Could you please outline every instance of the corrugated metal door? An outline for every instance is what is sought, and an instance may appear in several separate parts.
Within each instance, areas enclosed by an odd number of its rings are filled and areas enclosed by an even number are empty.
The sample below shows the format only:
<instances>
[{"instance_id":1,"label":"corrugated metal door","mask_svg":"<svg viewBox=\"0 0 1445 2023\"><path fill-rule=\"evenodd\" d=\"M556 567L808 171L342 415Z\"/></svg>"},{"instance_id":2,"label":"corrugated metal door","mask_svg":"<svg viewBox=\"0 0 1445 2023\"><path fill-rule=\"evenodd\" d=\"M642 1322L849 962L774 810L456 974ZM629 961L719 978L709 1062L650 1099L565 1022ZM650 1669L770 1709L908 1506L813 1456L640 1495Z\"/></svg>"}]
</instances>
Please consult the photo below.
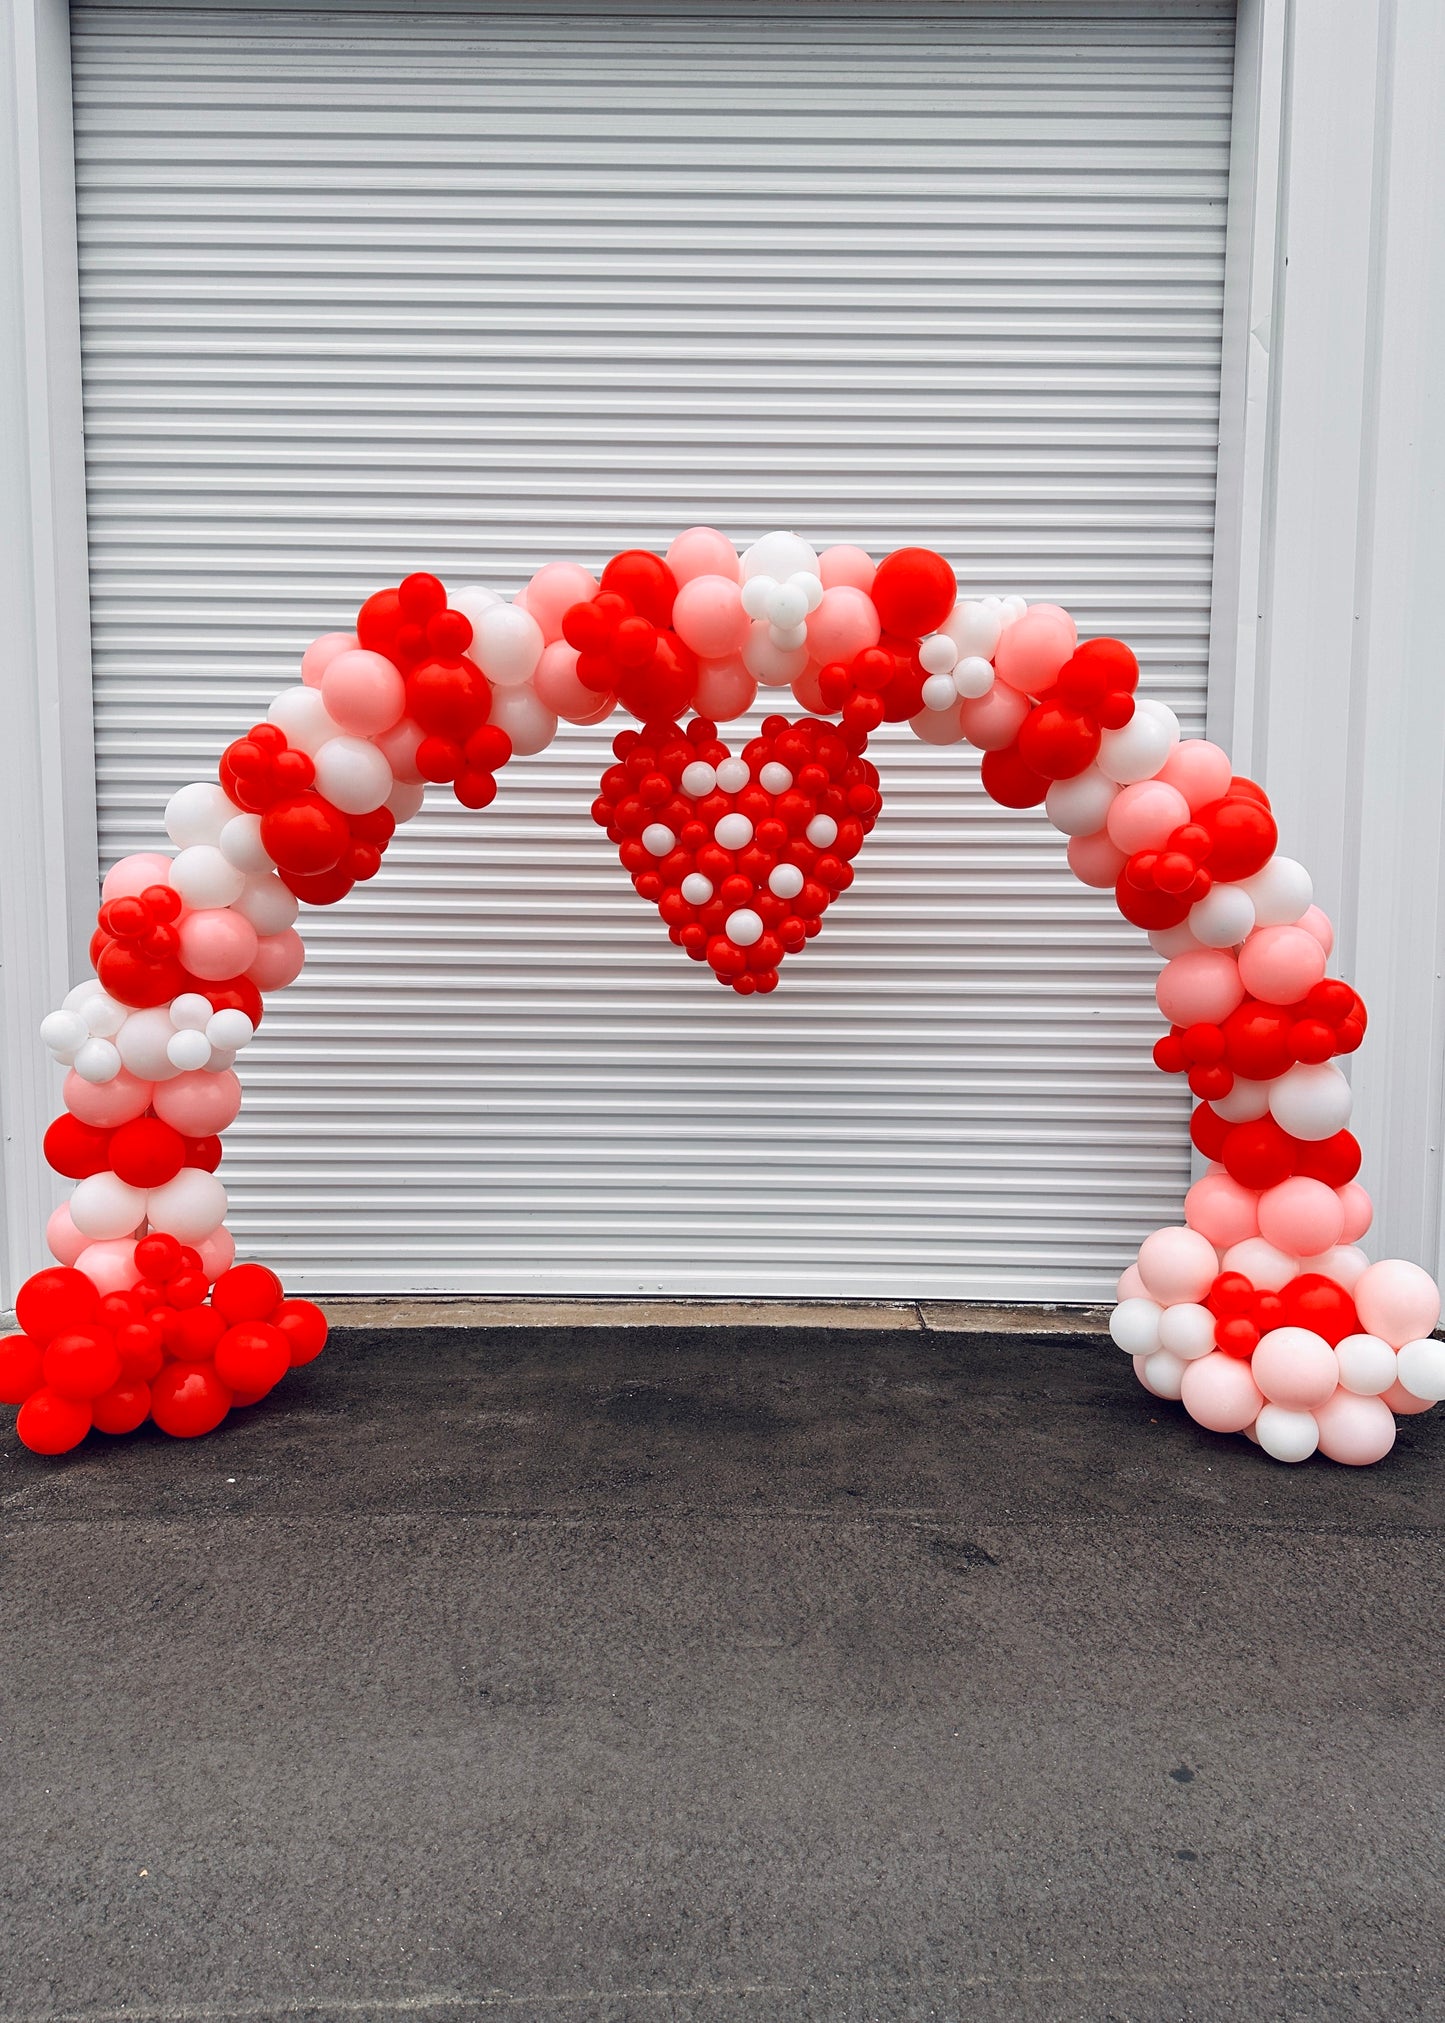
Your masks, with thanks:
<instances>
[{"instance_id":1,"label":"corrugated metal door","mask_svg":"<svg viewBox=\"0 0 1445 2023\"><path fill-rule=\"evenodd\" d=\"M778 524L883 550L912 538L948 552L968 586L1054 598L1140 646L1150 687L1201 727L1210 578L1232 39L1227 6L703 5L258 8L79 4L73 18L101 819L106 857L157 841L161 804L290 678L303 643L411 566L509 589L554 556L589 560L712 519L743 540ZM850 892L771 999L738 1000L670 947L587 816L611 730L573 731L507 774L498 803L474 817L439 797L393 849L378 880L311 925L307 974L268 1014L225 1163L240 1241L306 1288L569 1290L1079 1298L1102 1296L1144 1230L1174 1214L1188 1175L1183 1104L1150 1068L1152 960L1105 900L1075 887L1043 816L995 810L980 793L976 759L892 732L876 740L888 804Z\"/></svg>"}]
</instances>

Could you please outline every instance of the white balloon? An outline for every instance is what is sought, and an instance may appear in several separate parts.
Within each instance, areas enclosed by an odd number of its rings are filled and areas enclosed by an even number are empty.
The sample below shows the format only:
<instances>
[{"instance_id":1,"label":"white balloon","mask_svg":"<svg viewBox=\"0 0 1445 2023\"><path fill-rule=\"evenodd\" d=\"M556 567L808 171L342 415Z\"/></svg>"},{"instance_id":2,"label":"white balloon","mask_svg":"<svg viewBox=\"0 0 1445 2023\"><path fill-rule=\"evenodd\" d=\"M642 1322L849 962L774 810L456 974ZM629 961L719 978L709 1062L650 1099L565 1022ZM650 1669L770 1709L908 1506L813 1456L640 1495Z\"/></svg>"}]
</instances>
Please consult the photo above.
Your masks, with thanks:
<instances>
[{"instance_id":1,"label":"white balloon","mask_svg":"<svg viewBox=\"0 0 1445 2023\"><path fill-rule=\"evenodd\" d=\"M645 849L653 856L659 858L665 857L675 848L677 839L671 828L661 823L651 823L644 828L641 835L641 840Z\"/></svg>"},{"instance_id":2,"label":"white balloon","mask_svg":"<svg viewBox=\"0 0 1445 2023\"><path fill-rule=\"evenodd\" d=\"M1341 1340L1335 1347L1340 1383L1347 1390L1358 1395L1379 1395L1390 1388L1398 1376L1396 1351L1379 1337L1358 1332Z\"/></svg>"},{"instance_id":3,"label":"white balloon","mask_svg":"<svg viewBox=\"0 0 1445 2023\"><path fill-rule=\"evenodd\" d=\"M125 1068L142 1080L167 1080L179 1072L168 1057L167 1048L174 1031L168 1007L161 1006L132 1011L116 1036L116 1043Z\"/></svg>"},{"instance_id":4,"label":"white balloon","mask_svg":"<svg viewBox=\"0 0 1445 2023\"><path fill-rule=\"evenodd\" d=\"M485 613L503 602L498 593L484 586L472 585L448 593L448 608L463 613L472 625L474 639L481 620Z\"/></svg>"},{"instance_id":5,"label":"white balloon","mask_svg":"<svg viewBox=\"0 0 1445 2023\"><path fill-rule=\"evenodd\" d=\"M1162 1347L1146 1358L1143 1364L1143 1375L1149 1388L1163 1399L1177 1400L1181 1397L1185 1362L1177 1355Z\"/></svg>"},{"instance_id":6,"label":"white balloon","mask_svg":"<svg viewBox=\"0 0 1445 2023\"><path fill-rule=\"evenodd\" d=\"M71 1219L78 1231L96 1241L114 1240L131 1235L147 1213L146 1191L128 1185L113 1172L101 1171L86 1177L76 1183L69 1203Z\"/></svg>"},{"instance_id":7,"label":"white balloon","mask_svg":"<svg viewBox=\"0 0 1445 2023\"><path fill-rule=\"evenodd\" d=\"M954 641L960 660L975 656L990 663L1003 628L1003 613L1001 601L993 596L982 600L964 600L957 603L941 629Z\"/></svg>"},{"instance_id":8,"label":"white balloon","mask_svg":"<svg viewBox=\"0 0 1445 2023\"><path fill-rule=\"evenodd\" d=\"M319 747L315 754L316 789L336 807L346 814L363 814L381 807L393 789L394 781L389 766L380 752L368 741L347 736L335 736Z\"/></svg>"},{"instance_id":9,"label":"white balloon","mask_svg":"<svg viewBox=\"0 0 1445 2023\"><path fill-rule=\"evenodd\" d=\"M816 848L824 850L830 849L838 836L838 824L834 818L826 814L817 814L807 824L805 832L807 839Z\"/></svg>"},{"instance_id":10,"label":"white balloon","mask_svg":"<svg viewBox=\"0 0 1445 2023\"><path fill-rule=\"evenodd\" d=\"M191 845L181 850L172 863L170 881L187 906L196 910L227 908L240 895L246 883L246 873L235 866L215 844Z\"/></svg>"},{"instance_id":11,"label":"white balloon","mask_svg":"<svg viewBox=\"0 0 1445 2023\"><path fill-rule=\"evenodd\" d=\"M1275 856L1257 873L1241 882L1241 887L1250 897L1255 908L1256 923L1261 926L1291 924L1297 922L1313 903L1313 884L1309 873L1303 865L1288 857Z\"/></svg>"},{"instance_id":12,"label":"white balloon","mask_svg":"<svg viewBox=\"0 0 1445 2023\"><path fill-rule=\"evenodd\" d=\"M490 722L505 731L511 740L514 752L521 756L536 754L551 743L557 732L557 717L540 699L530 685L522 684L496 690L493 695Z\"/></svg>"},{"instance_id":13,"label":"white balloon","mask_svg":"<svg viewBox=\"0 0 1445 2023\"><path fill-rule=\"evenodd\" d=\"M233 1067L237 1050L229 1048L220 1048L212 1046L208 1060L205 1064L205 1071L213 1073L218 1073Z\"/></svg>"},{"instance_id":14,"label":"white balloon","mask_svg":"<svg viewBox=\"0 0 1445 2023\"><path fill-rule=\"evenodd\" d=\"M752 822L748 817L737 812L732 812L721 817L714 827L714 839L720 848L735 851L744 849L752 842L754 831Z\"/></svg>"},{"instance_id":15,"label":"white balloon","mask_svg":"<svg viewBox=\"0 0 1445 2023\"><path fill-rule=\"evenodd\" d=\"M768 627L770 641L781 651L790 652L806 649L807 639L807 625L801 622L793 626L783 627L770 621Z\"/></svg>"},{"instance_id":16,"label":"white balloon","mask_svg":"<svg viewBox=\"0 0 1445 2023\"><path fill-rule=\"evenodd\" d=\"M682 895L692 906L703 906L712 898L714 889L711 881L705 875L692 871L684 877L681 884Z\"/></svg>"},{"instance_id":17,"label":"white balloon","mask_svg":"<svg viewBox=\"0 0 1445 2023\"><path fill-rule=\"evenodd\" d=\"M1251 1237L1227 1248L1221 1259L1221 1271L1242 1273L1258 1291L1280 1291L1296 1274L1296 1260L1279 1250L1262 1237Z\"/></svg>"},{"instance_id":18,"label":"white balloon","mask_svg":"<svg viewBox=\"0 0 1445 2023\"><path fill-rule=\"evenodd\" d=\"M756 576L767 575L781 582L799 571L815 576L819 574L818 553L802 538L788 531L774 531L762 537L748 548L741 557L741 578L744 583Z\"/></svg>"},{"instance_id":19,"label":"white balloon","mask_svg":"<svg viewBox=\"0 0 1445 2023\"><path fill-rule=\"evenodd\" d=\"M102 991L97 990L84 1001L80 1012L91 1035L106 1039L113 1038L128 1015L128 1008L111 998Z\"/></svg>"},{"instance_id":20,"label":"white balloon","mask_svg":"<svg viewBox=\"0 0 1445 2023\"><path fill-rule=\"evenodd\" d=\"M173 1033L166 1047L167 1058L176 1070L183 1073L203 1069L209 1064L212 1051L210 1042L204 1031L188 1028Z\"/></svg>"},{"instance_id":21,"label":"white balloon","mask_svg":"<svg viewBox=\"0 0 1445 2023\"><path fill-rule=\"evenodd\" d=\"M1270 1085L1269 1107L1276 1121L1290 1135L1308 1141L1318 1141L1332 1136L1348 1124L1351 1112L1351 1094L1348 1082L1331 1062L1316 1064L1301 1063L1291 1068Z\"/></svg>"},{"instance_id":22,"label":"white balloon","mask_svg":"<svg viewBox=\"0 0 1445 2023\"><path fill-rule=\"evenodd\" d=\"M1285 1463L1297 1464L1307 1459L1317 1450L1319 1435L1317 1422L1310 1412L1293 1410L1267 1402L1259 1412L1254 1428L1259 1445L1272 1458Z\"/></svg>"},{"instance_id":23,"label":"white balloon","mask_svg":"<svg viewBox=\"0 0 1445 2023\"><path fill-rule=\"evenodd\" d=\"M1231 948L1243 941L1256 924L1255 908L1249 893L1240 885L1218 884L1190 909L1187 924L1201 945L1212 948Z\"/></svg>"},{"instance_id":24,"label":"white balloon","mask_svg":"<svg viewBox=\"0 0 1445 2023\"><path fill-rule=\"evenodd\" d=\"M68 1060L89 1036L89 1028L85 1019L78 1010L61 1009L48 1014L41 1022L40 1035L43 1044L59 1059Z\"/></svg>"},{"instance_id":25,"label":"white balloon","mask_svg":"<svg viewBox=\"0 0 1445 2023\"><path fill-rule=\"evenodd\" d=\"M1398 1380L1414 1397L1434 1403L1445 1400L1445 1344L1432 1338L1421 1338L1405 1343L1397 1353Z\"/></svg>"},{"instance_id":26,"label":"white balloon","mask_svg":"<svg viewBox=\"0 0 1445 2023\"><path fill-rule=\"evenodd\" d=\"M759 574L743 583L740 594L743 609L750 618L756 621L766 621L772 596L778 586L771 575Z\"/></svg>"},{"instance_id":27,"label":"white balloon","mask_svg":"<svg viewBox=\"0 0 1445 2023\"><path fill-rule=\"evenodd\" d=\"M425 783L415 783L397 780L385 804L399 826L410 820L422 808L425 798Z\"/></svg>"},{"instance_id":28,"label":"white balloon","mask_svg":"<svg viewBox=\"0 0 1445 2023\"><path fill-rule=\"evenodd\" d=\"M992 662L980 656L969 655L960 659L954 669L952 677L956 693L960 699L976 699L988 693L993 686L995 677Z\"/></svg>"},{"instance_id":29,"label":"white balloon","mask_svg":"<svg viewBox=\"0 0 1445 2023\"><path fill-rule=\"evenodd\" d=\"M922 685L921 696L924 707L930 710L939 711L954 707L959 699L951 673L937 673L929 676Z\"/></svg>"},{"instance_id":30,"label":"white balloon","mask_svg":"<svg viewBox=\"0 0 1445 2023\"><path fill-rule=\"evenodd\" d=\"M1160 1344L1160 1323L1162 1310L1155 1302L1142 1298L1130 1298L1119 1303L1110 1315L1109 1330L1114 1343L1127 1354L1148 1356L1156 1352Z\"/></svg>"},{"instance_id":31,"label":"white balloon","mask_svg":"<svg viewBox=\"0 0 1445 2023\"><path fill-rule=\"evenodd\" d=\"M919 642L918 653L919 662L927 675L952 675L960 657L957 644L947 632L939 631L925 637Z\"/></svg>"},{"instance_id":32,"label":"white balloon","mask_svg":"<svg viewBox=\"0 0 1445 2023\"><path fill-rule=\"evenodd\" d=\"M817 583L818 578L810 576L805 578L793 576L777 585L768 602L767 613L770 623L780 631L790 631L805 623L810 608L808 595L803 586L804 581Z\"/></svg>"},{"instance_id":33,"label":"white balloon","mask_svg":"<svg viewBox=\"0 0 1445 2023\"><path fill-rule=\"evenodd\" d=\"M218 847L229 862L248 875L252 875L272 870L275 865L261 843L261 817L253 813L241 813L233 816L221 831Z\"/></svg>"},{"instance_id":34,"label":"white balloon","mask_svg":"<svg viewBox=\"0 0 1445 2023\"><path fill-rule=\"evenodd\" d=\"M713 766L704 761L697 760L691 762L683 768L680 781L682 792L689 798L700 799L713 791L717 784L717 773Z\"/></svg>"},{"instance_id":35,"label":"white balloon","mask_svg":"<svg viewBox=\"0 0 1445 2023\"><path fill-rule=\"evenodd\" d=\"M1045 811L1052 825L1068 836L1091 836L1103 829L1109 808L1121 789L1092 765L1073 778L1055 782L1049 788L1045 801Z\"/></svg>"},{"instance_id":36,"label":"white balloon","mask_svg":"<svg viewBox=\"0 0 1445 2023\"><path fill-rule=\"evenodd\" d=\"M1229 1095L1212 1099L1211 1107L1228 1122L1235 1123L1255 1120L1265 1115L1269 1108L1271 1084L1236 1077Z\"/></svg>"},{"instance_id":37,"label":"white balloon","mask_svg":"<svg viewBox=\"0 0 1445 2023\"><path fill-rule=\"evenodd\" d=\"M469 655L495 686L516 686L528 681L535 672L545 646L543 631L530 613L516 605L498 602L480 612L474 623L474 636Z\"/></svg>"},{"instance_id":38,"label":"white balloon","mask_svg":"<svg viewBox=\"0 0 1445 2023\"><path fill-rule=\"evenodd\" d=\"M205 1030L206 1036L213 1049L217 1048L234 1053L250 1042L256 1029L247 1014L234 1007L215 1011L208 1021Z\"/></svg>"},{"instance_id":39,"label":"white balloon","mask_svg":"<svg viewBox=\"0 0 1445 2023\"><path fill-rule=\"evenodd\" d=\"M804 673L808 665L808 653L805 645L795 648L780 648L772 638L767 621L755 621L743 649L743 660L747 669L761 685L773 687L788 686Z\"/></svg>"},{"instance_id":40,"label":"white balloon","mask_svg":"<svg viewBox=\"0 0 1445 2023\"><path fill-rule=\"evenodd\" d=\"M149 1190L145 1205L145 1212L152 1229L175 1236L182 1243L194 1243L205 1237L224 1220L228 1204L226 1190L216 1176L199 1168L187 1167L162 1186Z\"/></svg>"},{"instance_id":41,"label":"white balloon","mask_svg":"<svg viewBox=\"0 0 1445 2023\"><path fill-rule=\"evenodd\" d=\"M85 1081L99 1085L114 1079L120 1070L122 1063L119 1052L111 1039L104 1037L90 1037L75 1051L73 1063L75 1072Z\"/></svg>"},{"instance_id":42,"label":"white balloon","mask_svg":"<svg viewBox=\"0 0 1445 2023\"><path fill-rule=\"evenodd\" d=\"M775 895L785 899L796 897L802 890L805 880L803 872L800 867L792 863L780 863L773 866L768 877L769 888Z\"/></svg>"},{"instance_id":43,"label":"white balloon","mask_svg":"<svg viewBox=\"0 0 1445 2023\"><path fill-rule=\"evenodd\" d=\"M177 1031L186 1030L204 1031L214 1011L209 999L199 993L183 993L172 1000L168 1009L171 1024Z\"/></svg>"},{"instance_id":44,"label":"white balloon","mask_svg":"<svg viewBox=\"0 0 1445 2023\"><path fill-rule=\"evenodd\" d=\"M761 767L758 776L759 785L768 792L774 795L780 795L791 789L794 783L792 772L785 766L778 762L768 762Z\"/></svg>"},{"instance_id":45,"label":"white balloon","mask_svg":"<svg viewBox=\"0 0 1445 2023\"><path fill-rule=\"evenodd\" d=\"M324 744L343 734L326 709L319 689L301 685L281 691L268 708L268 719L285 733L289 744L314 758Z\"/></svg>"},{"instance_id":46,"label":"white balloon","mask_svg":"<svg viewBox=\"0 0 1445 2023\"><path fill-rule=\"evenodd\" d=\"M293 925L299 911L299 900L274 871L247 878L244 890L232 909L246 918L259 934L278 933Z\"/></svg>"},{"instance_id":47,"label":"white balloon","mask_svg":"<svg viewBox=\"0 0 1445 2023\"><path fill-rule=\"evenodd\" d=\"M756 912L749 908L740 908L731 913L725 922L725 931L729 939L741 947L752 946L760 939L764 931L764 923Z\"/></svg>"},{"instance_id":48,"label":"white balloon","mask_svg":"<svg viewBox=\"0 0 1445 2023\"><path fill-rule=\"evenodd\" d=\"M1160 1316L1158 1332L1159 1346L1185 1361L1196 1360L1211 1352L1215 1346L1215 1315L1202 1305L1193 1303L1180 1303L1164 1309Z\"/></svg>"},{"instance_id":49,"label":"white balloon","mask_svg":"<svg viewBox=\"0 0 1445 2023\"><path fill-rule=\"evenodd\" d=\"M715 782L718 788L729 793L737 793L747 786L751 776L747 763L739 757L730 757L721 761L716 770Z\"/></svg>"},{"instance_id":50,"label":"white balloon","mask_svg":"<svg viewBox=\"0 0 1445 2023\"><path fill-rule=\"evenodd\" d=\"M1121 785L1135 783L1154 777L1167 759L1180 734L1178 720L1167 706L1147 698L1136 698L1134 717L1121 729L1104 731L1096 764L1103 774Z\"/></svg>"},{"instance_id":51,"label":"white balloon","mask_svg":"<svg viewBox=\"0 0 1445 2023\"><path fill-rule=\"evenodd\" d=\"M167 802L164 819L167 835L183 850L192 846L216 844L226 824L236 813L235 807L218 783L194 782L179 788Z\"/></svg>"},{"instance_id":52,"label":"white balloon","mask_svg":"<svg viewBox=\"0 0 1445 2023\"><path fill-rule=\"evenodd\" d=\"M1001 616L1005 628L1022 617L1028 608L1027 599L1015 594L1001 599Z\"/></svg>"}]
</instances>

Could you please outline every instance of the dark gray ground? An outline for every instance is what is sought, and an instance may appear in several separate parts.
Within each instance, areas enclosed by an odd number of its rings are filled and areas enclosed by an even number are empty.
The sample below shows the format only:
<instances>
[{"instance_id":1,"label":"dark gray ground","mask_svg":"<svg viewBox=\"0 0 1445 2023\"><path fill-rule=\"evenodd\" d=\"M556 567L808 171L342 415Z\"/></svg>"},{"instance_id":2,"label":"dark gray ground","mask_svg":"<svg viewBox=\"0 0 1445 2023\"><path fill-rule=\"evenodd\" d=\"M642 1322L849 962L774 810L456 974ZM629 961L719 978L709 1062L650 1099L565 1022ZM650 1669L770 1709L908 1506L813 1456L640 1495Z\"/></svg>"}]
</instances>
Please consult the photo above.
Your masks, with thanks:
<instances>
[{"instance_id":1,"label":"dark gray ground","mask_svg":"<svg viewBox=\"0 0 1445 2023\"><path fill-rule=\"evenodd\" d=\"M1439 1545L1445 1512L1445 1414L1411 1422L1381 1469L1279 1468L1147 1399L1108 1344L892 1333L700 1330L350 1333L263 1406L192 1446L143 1435L47 1464L0 1440L4 1593L0 1725L0 2017L716 2019L1425 2017L1445 2012Z\"/></svg>"}]
</instances>

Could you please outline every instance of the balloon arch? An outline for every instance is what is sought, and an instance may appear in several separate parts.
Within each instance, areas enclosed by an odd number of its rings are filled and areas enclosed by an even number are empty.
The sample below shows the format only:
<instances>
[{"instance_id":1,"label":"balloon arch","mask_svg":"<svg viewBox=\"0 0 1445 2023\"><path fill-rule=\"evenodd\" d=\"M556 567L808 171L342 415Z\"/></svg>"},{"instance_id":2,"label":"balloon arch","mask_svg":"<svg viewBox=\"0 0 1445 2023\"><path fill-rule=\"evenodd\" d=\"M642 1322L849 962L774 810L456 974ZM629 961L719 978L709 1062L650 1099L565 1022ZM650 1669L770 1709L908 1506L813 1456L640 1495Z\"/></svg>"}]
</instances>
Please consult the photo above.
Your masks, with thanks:
<instances>
[{"instance_id":1,"label":"balloon arch","mask_svg":"<svg viewBox=\"0 0 1445 2023\"><path fill-rule=\"evenodd\" d=\"M883 721L906 722L926 742L980 747L984 788L1002 806L1045 808L1082 883L1107 889L1160 953L1158 1068L1189 1079L1193 1142L1209 1165L1187 1194L1184 1224L1150 1234L1120 1280L1110 1331L1145 1387L1213 1431L1244 1433L1274 1459L1374 1463L1391 1449L1396 1419L1445 1398L1445 1345L1432 1339L1441 1297L1426 1271L1358 1249L1371 1220L1339 1057L1361 1044L1366 1010L1351 985L1325 975L1334 935L1302 865L1280 854L1268 797L1210 741L1183 739L1167 706L1136 694L1138 663L1118 640L1081 641L1061 607L1013 598L959 598L953 569L934 552L906 548L883 559L774 532L743 552L715 529L690 528L665 553L620 554L596 577L577 564L550 563L512 600L417 573L367 599L352 631L317 638L266 716L222 753L216 780L182 786L164 813L174 852L129 855L106 875L87 977L42 1024L42 1040L68 1071L45 1156L75 1186L46 1229L56 1265L29 1278L16 1299L20 1333L0 1342L0 1400L17 1405L20 1440L47 1455L154 1420L168 1435L203 1435L322 1351L327 1322L259 1263L235 1263L218 1137L240 1111L236 1061L262 1021L264 995L293 981L303 964L298 905L332 905L377 871L396 827L419 810L427 783L446 783L470 809L490 803L503 764L546 747L560 720L592 725L621 707L637 724L618 733L591 812L676 946L736 993L767 995L845 889L883 800L867 739ZM760 685L790 694L800 713L769 715L735 753L718 728L750 709Z\"/></svg>"}]
</instances>

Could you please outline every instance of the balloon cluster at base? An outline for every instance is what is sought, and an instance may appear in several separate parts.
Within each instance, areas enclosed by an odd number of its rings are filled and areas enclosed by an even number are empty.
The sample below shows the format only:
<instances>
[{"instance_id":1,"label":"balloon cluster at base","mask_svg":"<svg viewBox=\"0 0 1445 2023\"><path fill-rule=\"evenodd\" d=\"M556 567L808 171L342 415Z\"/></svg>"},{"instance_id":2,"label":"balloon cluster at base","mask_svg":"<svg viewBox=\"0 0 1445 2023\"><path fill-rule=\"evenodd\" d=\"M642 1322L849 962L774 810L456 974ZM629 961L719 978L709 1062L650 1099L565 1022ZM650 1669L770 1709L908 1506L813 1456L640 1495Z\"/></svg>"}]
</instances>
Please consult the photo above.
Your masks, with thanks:
<instances>
[{"instance_id":1,"label":"balloon cluster at base","mask_svg":"<svg viewBox=\"0 0 1445 2023\"><path fill-rule=\"evenodd\" d=\"M332 906L379 872L397 829L442 785L470 810L489 806L504 766L547 747L562 721L590 726L622 713L591 812L671 942L735 996L769 996L862 871L885 791L867 744L883 723L906 724L924 742L980 750L983 788L1003 808L1044 810L1080 882L1106 890L1162 957L1156 1065L1186 1079L1196 1102L1190 1132L1208 1168L1186 1197L1184 1225L1152 1234L1122 1277L1111 1330L1146 1388L1215 1432L1240 1432L1275 1459L1371 1463L1390 1451L1398 1418L1445 1398L1439 1291L1421 1268L1360 1249L1372 1216L1340 1062L1364 1041L1366 1008L1348 982L1326 975L1334 937L1304 867L1282 853L1269 797L1208 740L1185 740L1169 707L1138 692L1139 664L1120 640L1084 639L1059 605L961 592L947 559L921 547L882 557L775 531L741 549L715 528L695 527L660 552L627 550L595 573L573 562L548 563L513 597L416 573L366 599L351 629L318 637L261 722L237 725L212 778L181 786L164 810L170 847L126 856L106 873L86 977L42 1023L42 1040L66 1073L45 1156L74 1189L46 1228L54 1264L20 1288L17 1335L0 1344L0 1400L17 1405L24 1444L50 1454L151 1421L177 1438L205 1433L321 1352L326 1321L258 1263L235 1263L220 1145L243 1100L238 1068L262 1031L267 997L302 971L301 906ZM724 735L763 691L777 703L739 739Z\"/></svg>"}]
</instances>

